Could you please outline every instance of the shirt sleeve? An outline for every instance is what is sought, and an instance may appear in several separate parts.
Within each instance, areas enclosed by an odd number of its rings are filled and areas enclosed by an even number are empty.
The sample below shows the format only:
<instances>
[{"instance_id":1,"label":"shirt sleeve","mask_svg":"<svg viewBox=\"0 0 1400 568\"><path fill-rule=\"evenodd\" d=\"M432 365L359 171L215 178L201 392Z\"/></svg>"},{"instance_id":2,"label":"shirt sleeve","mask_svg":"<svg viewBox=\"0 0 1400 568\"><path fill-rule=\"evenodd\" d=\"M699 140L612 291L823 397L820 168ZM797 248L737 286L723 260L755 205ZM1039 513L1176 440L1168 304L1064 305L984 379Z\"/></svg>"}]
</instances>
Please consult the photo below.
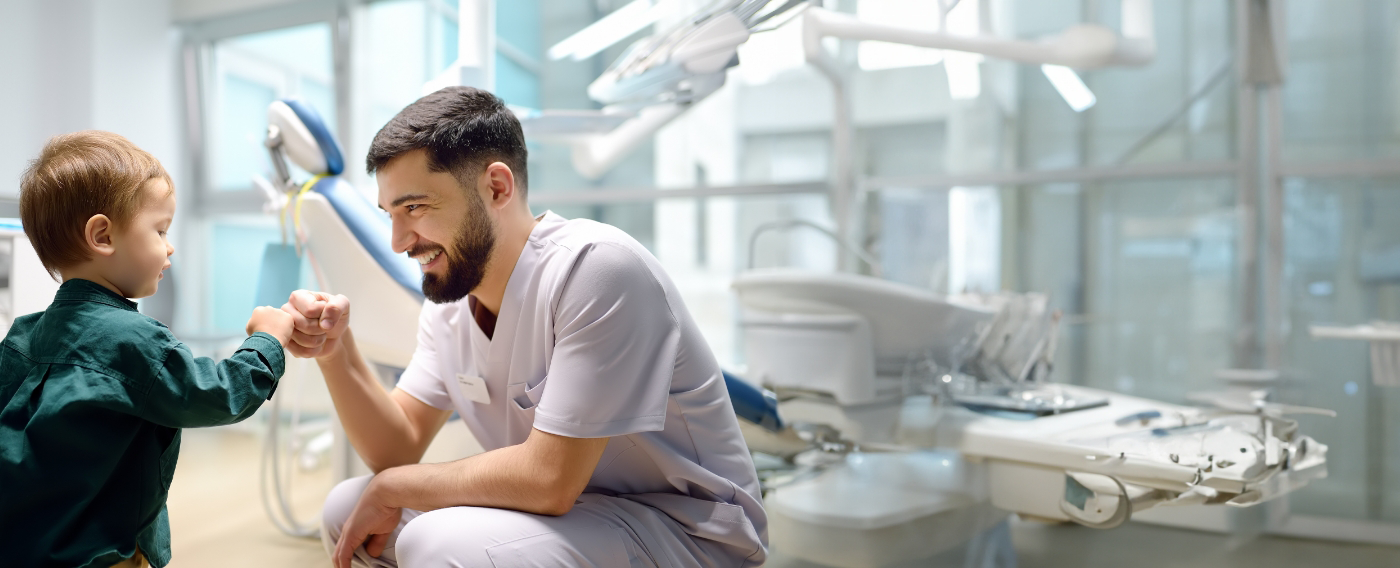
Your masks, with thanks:
<instances>
[{"instance_id":1,"label":"shirt sleeve","mask_svg":"<svg viewBox=\"0 0 1400 568\"><path fill-rule=\"evenodd\" d=\"M598 242L581 252L564 286L554 313L554 349L534 417L534 428L557 435L580 438L609 437L663 429L680 334L663 287L640 256L623 245Z\"/></svg>"},{"instance_id":2,"label":"shirt sleeve","mask_svg":"<svg viewBox=\"0 0 1400 568\"><path fill-rule=\"evenodd\" d=\"M233 355L221 361L203 357L195 357L184 343L172 340L143 400L142 416L155 423L172 428L213 426L234 423L250 417L264 401L270 399L285 369L285 354L279 340L264 332L257 332L247 338Z\"/></svg>"},{"instance_id":3,"label":"shirt sleeve","mask_svg":"<svg viewBox=\"0 0 1400 568\"><path fill-rule=\"evenodd\" d=\"M431 323L443 317L440 306L426 302L420 313L417 335L417 344L408 366L398 380L397 388L424 403L440 410L453 410L452 401L440 374L438 347Z\"/></svg>"}]
</instances>

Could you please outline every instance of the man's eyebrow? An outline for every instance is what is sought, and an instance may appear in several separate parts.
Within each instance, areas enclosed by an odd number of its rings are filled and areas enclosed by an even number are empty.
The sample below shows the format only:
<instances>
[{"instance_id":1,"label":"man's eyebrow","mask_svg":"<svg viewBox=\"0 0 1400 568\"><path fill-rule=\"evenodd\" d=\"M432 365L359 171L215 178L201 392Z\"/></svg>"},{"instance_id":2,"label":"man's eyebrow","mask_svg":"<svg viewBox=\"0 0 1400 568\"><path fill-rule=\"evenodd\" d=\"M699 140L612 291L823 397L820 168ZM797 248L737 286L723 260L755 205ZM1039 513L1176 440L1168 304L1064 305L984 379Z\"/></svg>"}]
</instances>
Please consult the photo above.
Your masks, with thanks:
<instances>
[{"instance_id":1,"label":"man's eyebrow","mask_svg":"<svg viewBox=\"0 0 1400 568\"><path fill-rule=\"evenodd\" d=\"M406 202L416 200L423 200L429 197L425 194L409 194L398 197L391 202L390 207L396 207Z\"/></svg>"}]
</instances>

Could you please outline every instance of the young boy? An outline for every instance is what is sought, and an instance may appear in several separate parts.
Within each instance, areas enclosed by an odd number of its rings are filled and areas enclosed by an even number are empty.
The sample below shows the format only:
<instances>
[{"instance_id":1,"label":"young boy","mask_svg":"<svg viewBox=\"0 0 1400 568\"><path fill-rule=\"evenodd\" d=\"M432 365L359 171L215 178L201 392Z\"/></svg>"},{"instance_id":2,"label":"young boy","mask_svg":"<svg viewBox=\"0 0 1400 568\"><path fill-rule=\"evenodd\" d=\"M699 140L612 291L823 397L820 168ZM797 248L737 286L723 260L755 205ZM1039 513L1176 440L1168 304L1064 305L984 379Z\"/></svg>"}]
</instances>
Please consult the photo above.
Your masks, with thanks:
<instances>
[{"instance_id":1,"label":"young boy","mask_svg":"<svg viewBox=\"0 0 1400 568\"><path fill-rule=\"evenodd\" d=\"M271 395L284 371L284 347L293 332L293 317L275 308L257 307L247 325L249 336L234 355L221 362L196 357L160 323L139 313L130 299L154 295L174 250L165 237L176 209L171 179L157 160L118 134L85 130L51 139L21 178L20 205L23 228L45 267L63 282L48 310L16 319L0 349L0 561L5 566L165 566L170 560L170 535L165 503L178 455L181 428L228 424L248 418Z\"/></svg>"}]
</instances>

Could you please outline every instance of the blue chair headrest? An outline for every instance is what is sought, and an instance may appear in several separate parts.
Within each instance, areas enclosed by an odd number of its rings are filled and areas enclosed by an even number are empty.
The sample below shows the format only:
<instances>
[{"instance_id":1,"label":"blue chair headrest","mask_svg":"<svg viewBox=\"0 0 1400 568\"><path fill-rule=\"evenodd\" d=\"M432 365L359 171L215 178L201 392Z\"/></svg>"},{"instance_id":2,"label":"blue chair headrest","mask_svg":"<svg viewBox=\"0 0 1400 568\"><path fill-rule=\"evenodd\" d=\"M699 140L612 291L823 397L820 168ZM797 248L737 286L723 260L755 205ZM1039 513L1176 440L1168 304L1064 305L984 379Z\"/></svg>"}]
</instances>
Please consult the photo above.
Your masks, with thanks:
<instances>
[{"instance_id":1,"label":"blue chair headrest","mask_svg":"<svg viewBox=\"0 0 1400 568\"><path fill-rule=\"evenodd\" d=\"M774 432L784 429L785 425L779 413L777 400L772 393L751 385L729 372L722 372L724 381L735 413L740 418Z\"/></svg>"},{"instance_id":2,"label":"blue chair headrest","mask_svg":"<svg viewBox=\"0 0 1400 568\"><path fill-rule=\"evenodd\" d=\"M344 171L344 161L339 146L320 115L309 103L297 98L290 98L273 102L268 109L269 124L278 127L281 133L285 152L289 159L303 169L313 174L326 175L338 175Z\"/></svg>"}]
</instances>

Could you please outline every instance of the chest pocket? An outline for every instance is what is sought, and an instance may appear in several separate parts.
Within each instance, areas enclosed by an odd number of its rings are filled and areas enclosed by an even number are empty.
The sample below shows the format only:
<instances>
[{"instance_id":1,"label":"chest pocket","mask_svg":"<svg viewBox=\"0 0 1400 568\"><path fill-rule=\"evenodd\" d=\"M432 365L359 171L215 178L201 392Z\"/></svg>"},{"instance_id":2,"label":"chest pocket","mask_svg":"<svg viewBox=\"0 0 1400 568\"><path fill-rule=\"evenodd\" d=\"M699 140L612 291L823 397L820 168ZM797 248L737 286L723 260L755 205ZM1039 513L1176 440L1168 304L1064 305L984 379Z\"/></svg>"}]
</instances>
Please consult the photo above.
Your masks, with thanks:
<instances>
[{"instance_id":1,"label":"chest pocket","mask_svg":"<svg viewBox=\"0 0 1400 568\"><path fill-rule=\"evenodd\" d=\"M547 380L546 376L534 385L530 385L525 382L506 385L509 438L516 443L523 442L529 435L533 427L535 410L542 396Z\"/></svg>"},{"instance_id":2,"label":"chest pocket","mask_svg":"<svg viewBox=\"0 0 1400 568\"><path fill-rule=\"evenodd\" d=\"M507 386L507 394L514 409L519 410L532 410L538 404L548 378L547 376L531 387L526 383L518 383Z\"/></svg>"}]
</instances>

